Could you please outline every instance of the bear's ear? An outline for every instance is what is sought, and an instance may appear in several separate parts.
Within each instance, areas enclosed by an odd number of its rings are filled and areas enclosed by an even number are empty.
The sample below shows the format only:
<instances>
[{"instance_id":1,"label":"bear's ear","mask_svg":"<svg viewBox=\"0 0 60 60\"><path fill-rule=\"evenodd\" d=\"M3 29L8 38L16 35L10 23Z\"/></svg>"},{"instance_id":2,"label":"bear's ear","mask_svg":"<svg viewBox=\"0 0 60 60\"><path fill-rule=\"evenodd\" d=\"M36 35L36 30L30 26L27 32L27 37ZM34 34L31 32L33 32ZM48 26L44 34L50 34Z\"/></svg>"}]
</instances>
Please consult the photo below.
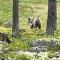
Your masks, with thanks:
<instances>
[{"instance_id":1,"label":"bear's ear","mask_svg":"<svg viewBox=\"0 0 60 60\"><path fill-rule=\"evenodd\" d=\"M29 16L28 18L28 23L32 22L31 21L31 18Z\"/></svg>"}]
</instances>

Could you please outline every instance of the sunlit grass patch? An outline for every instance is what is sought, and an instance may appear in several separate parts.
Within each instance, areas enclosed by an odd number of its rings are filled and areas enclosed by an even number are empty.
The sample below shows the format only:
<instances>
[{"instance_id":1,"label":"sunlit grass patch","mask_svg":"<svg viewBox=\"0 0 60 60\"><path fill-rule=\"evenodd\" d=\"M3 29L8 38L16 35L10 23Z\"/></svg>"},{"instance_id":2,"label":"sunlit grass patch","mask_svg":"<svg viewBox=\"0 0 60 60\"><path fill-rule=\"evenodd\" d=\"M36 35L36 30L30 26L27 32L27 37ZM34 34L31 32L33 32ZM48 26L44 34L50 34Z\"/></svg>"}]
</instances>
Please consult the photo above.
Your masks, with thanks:
<instances>
[{"instance_id":1,"label":"sunlit grass patch","mask_svg":"<svg viewBox=\"0 0 60 60\"><path fill-rule=\"evenodd\" d=\"M0 32L4 33L8 34L6 33L11 33L11 28L6 28L2 26L0 26Z\"/></svg>"}]
</instances>

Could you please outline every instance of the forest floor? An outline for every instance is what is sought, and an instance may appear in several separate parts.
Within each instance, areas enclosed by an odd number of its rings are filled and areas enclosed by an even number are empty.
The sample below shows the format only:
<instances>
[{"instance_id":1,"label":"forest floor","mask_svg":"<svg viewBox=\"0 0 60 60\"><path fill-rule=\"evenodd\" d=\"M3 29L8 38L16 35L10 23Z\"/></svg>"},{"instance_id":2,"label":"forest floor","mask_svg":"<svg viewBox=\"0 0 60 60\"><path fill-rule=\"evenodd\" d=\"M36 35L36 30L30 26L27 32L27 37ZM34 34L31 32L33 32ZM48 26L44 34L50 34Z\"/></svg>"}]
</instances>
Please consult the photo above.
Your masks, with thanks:
<instances>
[{"instance_id":1,"label":"forest floor","mask_svg":"<svg viewBox=\"0 0 60 60\"><path fill-rule=\"evenodd\" d=\"M47 1L43 0L28 0L24 1L26 0L20 1L19 6L19 20L20 26L19 24L20 28L21 30L22 28L22 31L18 33L22 36L19 38L15 38L11 36L12 32L12 25L11 27L12 21L12 0L0 0L0 32L2 32L8 35L9 39L13 42L11 44L7 44L7 43L4 45L8 47L7 51L9 52L10 50L10 52L13 51L18 51L23 50L24 51L31 48L28 43L32 41L39 40L39 39L42 40L40 39L45 40L55 40L60 41L60 1L58 0L57 1L57 29L54 34L54 36L41 35L46 32L46 24L47 20L48 6L48 1L46 0ZM41 24L41 30L37 29L33 28L35 29L31 29L29 24L28 26L27 20L27 17L30 16L35 17L39 16L40 14L41 22L42 26ZM2 57L7 58L8 56L8 60L10 58L14 59L15 57L18 58L19 58L20 56L21 60L24 60L21 58L24 58L25 60L28 60L26 59L25 59L26 57L27 56L23 56L23 57L14 53L5 53L1 55L0 53L0 57L4 58ZM60 48L55 48L59 51L60 49ZM53 49L52 49L53 51L55 50ZM2 39L1 37L0 40ZM50 50L49 52L51 52Z\"/></svg>"}]
</instances>

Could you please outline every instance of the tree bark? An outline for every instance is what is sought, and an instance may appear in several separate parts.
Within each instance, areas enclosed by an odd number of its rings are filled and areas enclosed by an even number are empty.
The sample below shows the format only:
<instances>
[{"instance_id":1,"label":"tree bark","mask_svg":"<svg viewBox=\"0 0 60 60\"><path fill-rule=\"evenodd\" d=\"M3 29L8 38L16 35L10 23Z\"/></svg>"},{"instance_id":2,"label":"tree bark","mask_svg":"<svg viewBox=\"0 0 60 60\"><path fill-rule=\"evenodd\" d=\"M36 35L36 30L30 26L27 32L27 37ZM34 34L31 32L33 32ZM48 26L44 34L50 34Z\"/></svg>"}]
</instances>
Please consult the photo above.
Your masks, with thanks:
<instances>
[{"instance_id":1,"label":"tree bark","mask_svg":"<svg viewBox=\"0 0 60 60\"><path fill-rule=\"evenodd\" d=\"M54 31L56 30L57 26L57 19L56 6L56 0L48 0L48 15L47 24L46 33L49 35L54 35Z\"/></svg>"},{"instance_id":2,"label":"tree bark","mask_svg":"<svg viewBox=\"0 0 60 60\"><path fill-rule=\"evenodd\" d=\"M13 15L12 28L12 35L15 37L17 37L19 33L19 16L18 7L19 3L18 5L18 0L13 0Z\"/></svg>"}]
</instances>

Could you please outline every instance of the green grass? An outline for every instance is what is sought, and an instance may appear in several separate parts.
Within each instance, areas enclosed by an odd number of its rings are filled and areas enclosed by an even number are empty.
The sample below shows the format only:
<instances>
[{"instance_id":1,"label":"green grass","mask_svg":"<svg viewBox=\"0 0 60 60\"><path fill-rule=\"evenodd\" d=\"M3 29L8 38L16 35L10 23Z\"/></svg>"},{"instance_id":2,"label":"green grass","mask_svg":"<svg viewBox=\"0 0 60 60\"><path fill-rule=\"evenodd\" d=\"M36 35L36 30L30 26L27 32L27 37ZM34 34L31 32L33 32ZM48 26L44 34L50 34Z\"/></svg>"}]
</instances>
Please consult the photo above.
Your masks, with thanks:
<instances>
[{"instance_id":1,"label":"green grass","mask_svg":"<svg viewBox=\"0 0 60 60\"><path fill-rule=\"evenodd\" d=\"M7 1L9 0L7 0L3 1L5 0L0 0L0 25L6 21L13 19L12 18L12 0Z\"/></svg>"},{"instance_id":2,"label":"green grass","mask_svg":"<svg viewBox=\"0 0 60 60\"><path fill-rule=\"evenodd\" d=\"M28 56L21 54L21 55L14 53L8 52L10 53L3 54L3 56L1 53L0 58L2 56L2 58L9 60L15 60L13 59L20 60L31 60L31 58L32 57ZM7 57L8 57L8 58L7 59Z\"/></svg>"}]
</instances>

